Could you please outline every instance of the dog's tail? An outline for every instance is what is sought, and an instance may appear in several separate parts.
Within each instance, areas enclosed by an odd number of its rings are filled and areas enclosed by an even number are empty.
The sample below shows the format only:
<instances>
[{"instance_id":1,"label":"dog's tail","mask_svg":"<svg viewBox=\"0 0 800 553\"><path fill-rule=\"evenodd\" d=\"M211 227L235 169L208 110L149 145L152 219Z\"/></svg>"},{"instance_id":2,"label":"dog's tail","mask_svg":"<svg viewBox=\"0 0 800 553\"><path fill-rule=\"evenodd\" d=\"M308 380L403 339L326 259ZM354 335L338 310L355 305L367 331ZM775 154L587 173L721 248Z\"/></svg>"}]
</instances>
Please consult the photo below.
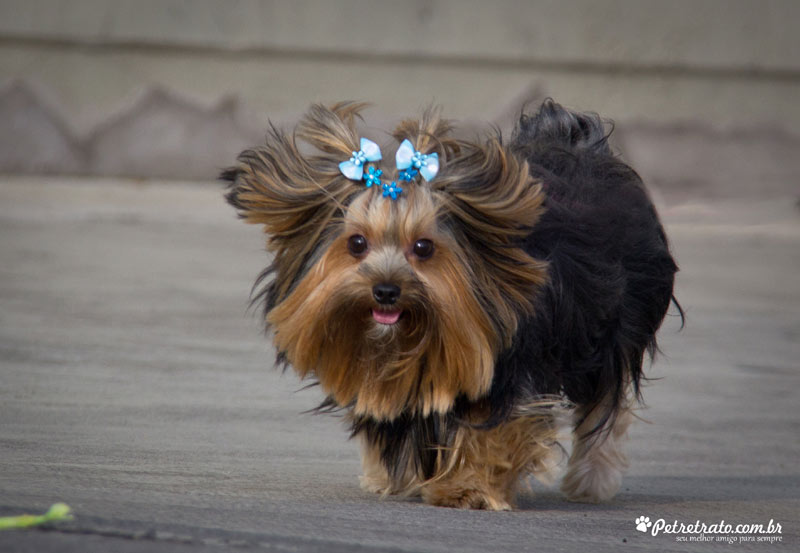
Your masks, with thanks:
<instances>
[{"instance_id":1,"label":"dog's tail","mask_svg":"<svg viewBox=\"0 0 800 553\"><path fill-rule=\"evenodd\" d=\"M578 156L614 156L607 140L613 130L613 124L604 121L595 112L579 113L568 110L549 98L543 102L538 111L532 114L522 114L512 138L512 149L526 159L535 159L538 165L560 177L570 170L573 160Z\"/></svg>"}]
</instances>

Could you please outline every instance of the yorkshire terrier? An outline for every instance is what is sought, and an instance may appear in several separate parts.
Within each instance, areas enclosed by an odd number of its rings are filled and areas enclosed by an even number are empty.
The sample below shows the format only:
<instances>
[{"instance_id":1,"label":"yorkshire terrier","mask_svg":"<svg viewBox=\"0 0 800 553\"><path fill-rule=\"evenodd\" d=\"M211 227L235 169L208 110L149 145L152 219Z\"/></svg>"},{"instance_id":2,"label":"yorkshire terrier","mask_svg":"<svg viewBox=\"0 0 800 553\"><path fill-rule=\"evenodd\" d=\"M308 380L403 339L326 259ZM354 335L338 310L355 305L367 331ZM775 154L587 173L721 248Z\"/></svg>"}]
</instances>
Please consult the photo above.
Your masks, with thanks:
<instances>
[{"instance_id":1,"label":"yorkshire terrier","mask_svg":"<svg viewBox=\"0 0 800 553\"><path fill-rule=\"evenodd\" d=\"M362 441L363 489L386 494L416 494L432 505L495 510L511 509L518 485L526 476L547 474L557 457L560 413L569 412L573 445L561 487L570 500L594 502L610 499L617 491L627 462L620 448L640 396L644 355L656 352L656 333L672 301L676 267L656 211L638 174L611 152L604 122L596 114L574 113L547 99L535 114L523 114L508 144L497 135L478 142L456 139L436 108L400 123L392 135L399 145L392 168L383 163L380 145L360 135L356 127L363 104L313 105L291 135L272 127L264 145L243 152L221 178L228 183L227 199L247 223L263 225L273 263L258 277L254 302L261 300L280 363L317 382L326 396L319 410L343 409L353 436Z\"/></svg>"}]
</instances>

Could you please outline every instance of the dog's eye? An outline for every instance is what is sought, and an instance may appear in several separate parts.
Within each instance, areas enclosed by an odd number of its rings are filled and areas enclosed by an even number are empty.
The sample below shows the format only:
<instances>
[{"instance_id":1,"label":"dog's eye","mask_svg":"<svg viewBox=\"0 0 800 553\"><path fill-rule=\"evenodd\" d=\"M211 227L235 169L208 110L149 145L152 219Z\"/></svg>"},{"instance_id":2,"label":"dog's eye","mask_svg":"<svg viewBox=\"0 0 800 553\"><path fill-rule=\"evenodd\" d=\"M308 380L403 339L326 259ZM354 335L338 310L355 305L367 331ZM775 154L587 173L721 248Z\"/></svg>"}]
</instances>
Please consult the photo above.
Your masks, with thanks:
<instances>
[{"instance_id":1,"label":"dog's eye","mask_svg":"<svg viewBox=\"0 0 800 553\"><path fill-rule=\"evenodd\" d=\"M360 256L367 250L368 244L367 240L364 236L360 235L352 235L348 240L347 246L351 254L355 256Z\"/></svg>"},{"instance_id":2,"label":"dog's eye","mask_svg":"<svg viewBox=\"0 0 800 553\"><path fill-rule=\"evenodd\" d=\"M418 258L423 259L427 259L431 257L434 251L434 246L432 241L427 239L421 239L416 241L413 247L413 252Z\"/></svg>"}]
</instances>

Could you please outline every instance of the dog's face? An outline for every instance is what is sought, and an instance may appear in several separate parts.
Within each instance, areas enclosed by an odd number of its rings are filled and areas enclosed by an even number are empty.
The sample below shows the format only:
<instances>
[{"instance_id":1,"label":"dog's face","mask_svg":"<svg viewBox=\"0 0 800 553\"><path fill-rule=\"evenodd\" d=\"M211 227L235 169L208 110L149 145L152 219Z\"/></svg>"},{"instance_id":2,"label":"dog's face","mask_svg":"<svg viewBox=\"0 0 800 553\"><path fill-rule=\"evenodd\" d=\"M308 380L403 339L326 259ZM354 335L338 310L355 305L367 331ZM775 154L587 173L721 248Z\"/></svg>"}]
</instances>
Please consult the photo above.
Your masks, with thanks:
<instances>
[{"instance_id":1,"label":"dog's face","mask_svg":"<svg viewBox=\"0 0 800 553\"><path fill-rule=\"evenodd\" d=\"M535 222L541 210L541 189L529 179L527 166L506 153L497 139L478 145L448 138L448 127L435 112L427 112L420 121L404 121L394 134L398 141L408 138L425 154L436 151L442 161L439 174L428 183L421 179L403 183L403 193L395 199L383 195L379 186L368 187L341 175L337 166L359 147L354 121L359 106L344 103L330 109L315 106L295 133L322 153L302 154L295 142L274 129L266 146L242 153L238 166L223 174L231 183L228 199L248 222L264 224L275 257L265 293L267 321L273 330L276 348L302 377L313 376L338 405L352 407L355 412L387 421L408 410L426 414L449 411L459 394L475 400L490 390L496 353L510 342L519 319L530 311L535 291L544 279L545 268L515 245ZM390 165L383 161L382 170L389 175Z\"/></svg>"}]
</instances>

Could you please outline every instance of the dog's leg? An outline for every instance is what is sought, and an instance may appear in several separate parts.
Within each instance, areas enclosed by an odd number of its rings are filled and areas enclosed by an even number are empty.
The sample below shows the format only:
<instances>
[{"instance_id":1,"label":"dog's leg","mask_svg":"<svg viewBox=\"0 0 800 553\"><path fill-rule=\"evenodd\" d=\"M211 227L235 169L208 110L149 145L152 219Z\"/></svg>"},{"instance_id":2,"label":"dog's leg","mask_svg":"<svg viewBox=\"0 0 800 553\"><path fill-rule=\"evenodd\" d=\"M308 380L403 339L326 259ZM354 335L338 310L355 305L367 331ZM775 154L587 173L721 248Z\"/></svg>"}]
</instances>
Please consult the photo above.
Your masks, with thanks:
<instances>
[{"instance_id":1,"label":"dog's leg","mask_svg":"<svg viewBox=\"0 0 800 553\"><path fill-rule=\"evenodd\" d=\"M551 416L518 417L491 430L482 430L466 427L459 430L454 445L441 451L440 462L436 476L423 484L422 497L429 504L452 507L493 510L511 510L520 477L528 473L545 473L554 465L553 449L556 442L556 426Z\"/></svg>"},{"instance_id":2,"label":"dog's leg","mask_svg":"<svg viewBox=\"0 0 800 553\"><path fill-rule=\"evenodd\" d=\"M602 428L596 432L588 434L601 421L610 403L606 400L587 413L579 408L576 412L578 419L585 417L582 423L575 428L573 434L573 450L570 457L567 470L561 485L561 489L571 501L595 503L611 499L620 488L623 473L628 465L627 459L622 449L627 430L633 418L630 407L624 407Z\"/></svg>"},{"instance_id":3,"label":"dog's leg","mask_svg":"<svg viewBox=\"0 0 800 553\"><path fill-rule=\"evenodd\" d=\"M392 492L392 483L387 470L380 458L380 450L375 444L369 443L363 435L359 435L361 443L361 458L363 475L359 477L360 487L365 491L382 494L387 494Z\"/></svg>"},{"instance_id":4,"label":"dog's leg","mask_svg":"<svg viewBox=\"0 0 800 553\"><path fill-rule=\"evenodd\" d=\"M359 436L361 444L361 456L363 475L359 477L360 487L365 491L386 495L394 494L419 495L419 480L409 465L399 478L392 478L381 459L380 448L375 444L369 442L363 434Z\"/></svg>"}]
</instances>

